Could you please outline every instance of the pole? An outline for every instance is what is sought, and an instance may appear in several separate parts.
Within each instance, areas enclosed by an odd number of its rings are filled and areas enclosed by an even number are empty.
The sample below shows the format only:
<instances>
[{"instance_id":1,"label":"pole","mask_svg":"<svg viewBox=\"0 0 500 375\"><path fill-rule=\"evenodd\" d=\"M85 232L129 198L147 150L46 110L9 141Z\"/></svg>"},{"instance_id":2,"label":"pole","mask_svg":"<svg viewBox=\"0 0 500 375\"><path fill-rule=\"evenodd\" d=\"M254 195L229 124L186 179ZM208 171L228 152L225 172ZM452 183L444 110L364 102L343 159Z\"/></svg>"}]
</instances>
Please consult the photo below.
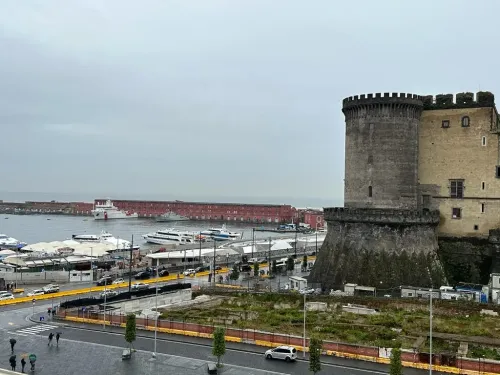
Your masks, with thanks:
<instances>
[{"instance_id":1,"label":"pole","mask_svg":"<svg viewBox=\"0 0 500 375\"><path fill-rule=\"evenodd\" d=\"M93 279L93 247L90 247L90 258L91 256L90 264L90 268L91 282L89 291L90 295L90 299L92 297L92 293Z\"/></svg>"},{"instance_id":2,"label":"pole","mask_svg":"<svg viewBox=\"0 0 500 375\"><path fill-rule=\"evenodd\" d=\"M318 248L318 234L317 230L318 226L318 223L316 223L316 228L315 235L316 237L315 252L317 256Z\"/></svg>"},{"instance_id":3,"label":"pole","mask_svg":"<svg viewBox=\"0 0 500 375\"><path fill-rule=\"evenodd\" d=\"M304 317L303 326L303 358L305 358L306 354L306 295L304 292L304 309L303 313Z\"/></svg>"},{"instance_id":4,"label":"pole","mask_svg":"<svg viewBox=\"0 0 500 375\"><path fill-rule=\"evenodd\" d=\"M16 247L16 260L15 277L15 284L14 288L17 289L18 275L18 273L19 257L18 250L19 250L17 246Z\"/></svg>"},{"instance_id":5,"label":"pole","mask_svg":"<svg viewBox=\"0 0 500 375\"><path fill-rule=\"evenodd\" d=\"M200 230L199 237L199 258L200 266L202 266L201 256L202 246L202 235Z\"/></svg>"},{"instance_id":6,"label":"pole","mask_svg":"<svg viewBox=\"0 0 500 375\"><path fill-rule=\"evenodd\" d=\"M103 319L103 328L105 331L106 325L105 321L106 315L106 301L107 295L106 291L107 291L106 287L107 285L107 281L105 281L104 296L104 302Z\"/></svg>"},{"instance_id":7,"label":"pole","mask_svg":"<svg viewBox=\"0 0 500 375\"><path fill-rule=\"evenodd\" d=\"M430 298L429 313L430 311L429 318L430 323L429 334L429 350L430 354L429 361L429 374L432 375L432 330L433 324L432 297L432 287L430 290Z\"/></svg>"},{"instance_id":8,"label":"pole","mask_svg":"<svg viewBox=\"0 0 500 375\"><path fill-rule=\"evenodd\" d=\"M157 331L158 325L157 327L158 321L158 287L159 269L158 264L159 260L157 260L157 275L155 286L156 290L155 291L155 324L154 341L154 345L153 358L156 358L157 344Z\"/></svg>"},{"instance_id":9,"label":"pole","mask_svg":"<svg viewBox=\"0 0 500 375\"><path fill-rule=\"evenodd\" d=\"M213 284L215 290L215 274L216 254L216 240L214 237L214 245L213 262L213 267L212 271L213 277Z\"/></svg>"},{"instance_id":10,"label":"pole","mask_svg":"<svg viewBox=\"0 0 500 375\"><path fill-rule=\"evenodd\" d=\"M255 245L255 228L252 228L252 243L251 258L253 258L253 256Z\"/></svg>"},{"instance_id":11,"label":"pole","mask_svg":"<svg viewBox=\"0 0 500 375\"><path fill-rule=\"evenodd\" d=\"M186 269L186 249L184 249L184 257L183 261L184 265L184 272Z\"/></svg>"},{"instance_id":12,"label":"pole","mask_svg":"<svg viewBox=\"0 0 500 375\"><path fill-rule=\"evenodd\" d=\"M129 253L130 253L129 258L129 283L128 287L129 291L129 298L131 298L131 293L132 275L132 261L133 243L133 234L132 236L132 241L131 241Z\"/></svg>"},{"instance_id":13,"label":"pole","mask_svg":"<svg viewBox=\"0 0 500 375\"><path fill-rule=\"evenodd\" d=\"M268 266L269 274L271 277L272 268L271 251L271 237L269 237L268 256Z\"/></svg>"},{"instance_id":14,"label":"pole","mask_svg":"<svg viewBox=\"0 0 500 375\"><path fill-rule=\"evenodd\" d=\"M297 256L297 237L298 231L299 230L295 229L295 236L294 251L295 256L294 257L296 260Z\"/></svg>"}]
</instances>

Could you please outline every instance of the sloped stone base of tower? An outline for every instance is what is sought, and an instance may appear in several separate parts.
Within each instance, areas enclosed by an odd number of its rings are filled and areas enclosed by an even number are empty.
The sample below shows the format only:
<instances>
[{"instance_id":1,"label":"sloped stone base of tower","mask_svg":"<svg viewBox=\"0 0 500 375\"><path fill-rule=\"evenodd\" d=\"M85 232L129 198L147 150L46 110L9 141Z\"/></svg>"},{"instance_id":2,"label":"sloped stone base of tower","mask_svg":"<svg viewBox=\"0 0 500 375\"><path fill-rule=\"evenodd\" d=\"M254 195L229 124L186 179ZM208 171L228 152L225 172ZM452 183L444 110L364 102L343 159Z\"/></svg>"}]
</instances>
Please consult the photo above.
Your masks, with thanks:
<instances>
[{"instance_id":1,"label":"sloped stone base of tower","mask_svg":"<svg viewBox=\"0 0 500 375\"><path fill-rule=\"evenodd\" d=\"M334 208L325 210L325 218L328 223L328 232L309 277L310 282L321 285L324 289L342 289L344 283L355 283L366 286L373 286L379 289L397 288L402 285L408 285L420 287L431 287L431 281L434 287L442 285L445 281L444 273L437 256L438 242L436 230L439 219L439 212L427 212L396 210L355 209Z\"/></svg>"}]
</instances>

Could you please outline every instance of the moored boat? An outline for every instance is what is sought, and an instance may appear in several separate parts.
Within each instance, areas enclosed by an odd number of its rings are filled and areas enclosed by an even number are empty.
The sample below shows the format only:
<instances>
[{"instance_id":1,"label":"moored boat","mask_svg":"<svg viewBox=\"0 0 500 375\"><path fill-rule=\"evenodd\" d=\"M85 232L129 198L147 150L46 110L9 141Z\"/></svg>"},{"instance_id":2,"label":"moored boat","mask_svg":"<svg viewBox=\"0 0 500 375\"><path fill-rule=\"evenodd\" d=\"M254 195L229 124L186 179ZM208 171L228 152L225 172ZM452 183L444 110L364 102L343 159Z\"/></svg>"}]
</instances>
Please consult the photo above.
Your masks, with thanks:
<instances>
[{"instance_id":1,"label":"moored boat","mask_svg":"<svg viewBox=\"0 0 500 375\"><path fill-rule=\"evenodd\" d=\"M120 210L115 206L113 204L111 200L107 200L104 204L97 204L91 212L95 220L125 219L138 218L138 214L136 212L132 212Z\"/></svg>"}]
</instances>

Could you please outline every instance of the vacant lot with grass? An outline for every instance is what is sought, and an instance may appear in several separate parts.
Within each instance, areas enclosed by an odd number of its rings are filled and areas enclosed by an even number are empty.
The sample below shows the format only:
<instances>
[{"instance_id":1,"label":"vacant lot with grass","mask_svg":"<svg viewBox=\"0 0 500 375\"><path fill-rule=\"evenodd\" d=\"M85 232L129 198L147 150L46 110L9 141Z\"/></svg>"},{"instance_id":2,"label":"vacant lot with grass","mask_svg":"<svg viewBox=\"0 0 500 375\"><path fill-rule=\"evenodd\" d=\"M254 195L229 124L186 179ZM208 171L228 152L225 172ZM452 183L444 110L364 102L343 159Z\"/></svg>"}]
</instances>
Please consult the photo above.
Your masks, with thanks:
<instances>
[{"instance_id":1,"label":"vacant lot with grass","mask_svg":"<svg viewBox=\"0 0 500 375\"><path fill-rule=\"evenodd\" d=\"M411 350L419 337L425 337L429 331L429 309L428 302L414 300L349 297L336 298L332 297L308 297L307 301L327 302L327 311L308 311L306 315L307 332L317 332L326 340L385 347L400 345ZM295 294L280 295L274 294L229 294L216 306L202 306L166 311L162 317L168 319L205 324L220 324L238 328L253 329L301 336L303 327L303 297ZM478 336L494 339L500 339L500 318L492 316L480 314L481 309L489 309L493 307L467 302L435 301L433 331L437 333L446 333L464 336ZM434 352L456 352L460 340L449 340L433 339ZM342 306L350 303L363 305L367 307L377 309L378 313L373 315L365 315L343 312ZM418 351L425 351L427 347L427 340L424 340ZM476 346L470 351L470 355L481 352ZM495 357L496 350L486 356Z\"/></svg>"}]
</instances>

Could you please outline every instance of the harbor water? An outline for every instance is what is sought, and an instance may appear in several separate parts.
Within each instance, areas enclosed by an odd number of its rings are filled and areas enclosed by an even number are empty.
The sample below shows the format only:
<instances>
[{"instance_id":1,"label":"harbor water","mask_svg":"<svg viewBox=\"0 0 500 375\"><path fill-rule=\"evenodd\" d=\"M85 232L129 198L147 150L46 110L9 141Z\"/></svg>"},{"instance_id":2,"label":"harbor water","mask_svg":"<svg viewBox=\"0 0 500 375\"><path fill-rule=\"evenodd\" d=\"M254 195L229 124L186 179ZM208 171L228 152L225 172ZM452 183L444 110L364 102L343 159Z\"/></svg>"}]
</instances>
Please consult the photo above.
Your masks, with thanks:
<instances>
[{"instance_id":1,"label":"harbor water","mask_svg":"<svg viewBox=\"0 0 500 375\"><path fill-rule=\"evenodd\" d=\"M197 232L213 227L221 227L223 223L196 221L170 222L157 222L153 219L137 219L95 220L91 217L55 215L0 215L0 232L21 241L31 244L41 242L61 241L71 239L72 235L85 234L93 234L98 235L103 231L109 232L116 237L130 241L134 235L134 245L146 246L145 241L142 236L148 233L167 228ZM241 223L229 221L225 223L228 231L243 233L243 240L252 239L253 227L261 229L262 224ZM290 234L259 232L255 231L255 239L264 239L280 237L290 237ZM264 228L275 229L277 224L263 226Z\"/></svg>"}]
</instances>

